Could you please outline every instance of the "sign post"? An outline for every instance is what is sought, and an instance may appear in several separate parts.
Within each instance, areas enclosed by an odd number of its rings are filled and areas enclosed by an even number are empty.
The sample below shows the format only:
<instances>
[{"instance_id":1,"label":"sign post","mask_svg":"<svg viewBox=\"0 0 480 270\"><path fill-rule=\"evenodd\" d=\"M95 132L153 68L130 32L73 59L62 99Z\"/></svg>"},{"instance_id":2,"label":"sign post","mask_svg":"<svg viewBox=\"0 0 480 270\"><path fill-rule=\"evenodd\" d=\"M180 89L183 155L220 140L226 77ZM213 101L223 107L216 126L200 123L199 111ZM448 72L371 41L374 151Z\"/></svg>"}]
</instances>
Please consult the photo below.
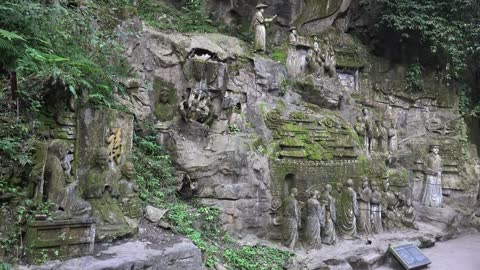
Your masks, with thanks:
<instances>
[{"instance_id":1,"label":"sign post","mask_svg":"<svg viewBox=\"0 0 480 270\"><path fill-rule=\"evenodd\" d=\"M412 244L407 244L405 245L397 246L395 247L389 246L389 250L396 258L406 270L414 269L431 264L432 262L422 253L418 247Z\"/></svg>"}]
</instances>

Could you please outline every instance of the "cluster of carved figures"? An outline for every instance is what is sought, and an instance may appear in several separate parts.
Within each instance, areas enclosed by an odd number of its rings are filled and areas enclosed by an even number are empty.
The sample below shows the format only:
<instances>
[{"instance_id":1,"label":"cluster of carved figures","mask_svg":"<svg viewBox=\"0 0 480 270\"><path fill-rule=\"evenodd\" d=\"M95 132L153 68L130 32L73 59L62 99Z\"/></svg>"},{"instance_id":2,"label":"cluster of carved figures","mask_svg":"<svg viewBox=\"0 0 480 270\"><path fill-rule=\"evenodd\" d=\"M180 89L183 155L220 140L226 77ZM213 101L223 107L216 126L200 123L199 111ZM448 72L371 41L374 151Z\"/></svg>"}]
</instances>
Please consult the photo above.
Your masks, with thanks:
<instances>
[{"instance_id":1,"label":"cluster of carved figures","mask_svg":"<svg viewBox=\"0 0 480 270\"><path fill-rule=\"evenodd\" d=\"M112 158L118 160L116 156L112 156L112 149L106 148L99 148L95 154L95 165L87 172L87 180L82 186L83 193L81 198L77 192L77 181L72 181L70 171L70 164L66 160L71 147L67 142L63 140L55 139L49 144L45 161L37 163L32 174L36 187L34 199L35 203L39 204L43 201L48 201L54 204L55 212L53 218L58 220L62 219L81 218L89 217L95 211L95 207L91 204L96 200L100 200L102 204L109 204L110 208L113 200L128 209L132 199L138 197L138 189L133 179L133 164L129 162L122 163L121 173L117 174L110 170L109 164Z\"/></svg>"},{"instance_id":2,"label":"cluster of carved figures","mask_svg":"<svg viewBox=\"0 0 480 270\"><path fill-rule=\"evenodd\" d=\"M416 215L411 199L407 199L403 193L395 193L391 191L389 182L385 183L383 193L375 182L370 183L365 179L360 190L355 191L353 180L348 179L345 188L341 183L337 184L334 191L329 183L322 194L317 190L313 191L306 203L302 203L297 200L298 190L294 187L283 203L283 229L284 245L292 249L299 247L300 237L299 229L303 228L303 247L307 249L319 249L322 244L333 245L337 242L337 236L342 239L350 240L359 238L359 235L367 235L378 234L397 227L407 227L416 229L415 221ZM302 227L302 221L301 208L305 208L306 214L305 223Z\"/></svg>"},{"instance_id":3,"label":"cluster of carved figures","mask_svg":"<svg viewBox=\"0 0 480 270\"><path fill-rule=\"evenodd\" d=\"M330 77L336 77L336 58L335 51L333 47L328 39L324 39L324 46L320 46L318 38L315 34L312 36L311 40L299 35L297 31L296 27L291 27L289 37L289 44L293 47L299 46L309 47L306 59L309 73L314 74L321 74L325 73Z\"/></svg>"},{"instance_id":4,"label":"cluster of carved figures","mask_svg":"<svg viewBox=\"0 0 480 270\"><path fill-rule=\"evenodd\" d=\"M383 192L381 191L378 184L374 182L369 183L368 179L364 178L361 187L355 192L353 179L348 179L345 186L341 183L337 183L333 191L331 184L326 185L322 196L318 190L313 191L306 203L301 203L297 200L298 190L294 187L282 204L283 210L283 228L284 244L291 249L299 246L299 231L302 226L301 208L305 208L306 215L305 226L303 226L304 237L303 246L307 249L318 249L323 244L332 245L336 243L337 235L342 239L358 239L360 234L367 236L382 233L386 230L402 227L417 229L415 222L416 214L412 201L405 193L392 191L388 180L384 182ZM430 145L430 153L426 156L424 170L425 181L421 204L428 207L443 207L441 178L442 166L442 159L439 153L439 145Z\"/></svg>"},{"instance_id":5,"label":"cluster of carved figures","mask_svg":"<svg viewBox=\"0 0 480 270\"><path fill-rule=\"evenodd\" d=\"M389 119L386 121L382 121L379 119L373 119L373 117L369 115L368 109L364 108L362 111L362 115L357 116L357 122L354 127L356 132L364 142L366 150L370 154L374 152L379 153L391 153L397 149L397 132L394 120Z\"/></svg>"}]
</instances>

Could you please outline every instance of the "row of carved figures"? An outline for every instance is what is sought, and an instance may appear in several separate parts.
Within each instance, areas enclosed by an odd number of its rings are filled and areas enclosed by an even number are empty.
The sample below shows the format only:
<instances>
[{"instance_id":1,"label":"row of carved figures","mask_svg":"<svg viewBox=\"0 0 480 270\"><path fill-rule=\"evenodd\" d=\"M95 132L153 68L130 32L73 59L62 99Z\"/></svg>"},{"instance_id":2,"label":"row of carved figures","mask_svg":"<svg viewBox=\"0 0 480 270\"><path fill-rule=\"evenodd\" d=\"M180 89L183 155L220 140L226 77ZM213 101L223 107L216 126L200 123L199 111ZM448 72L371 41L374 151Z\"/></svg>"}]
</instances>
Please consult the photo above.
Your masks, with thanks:
<instances>
[{"instance_id":1,"label":"row of carved figures","mask_svg":"<svg viewBox=\"0 0 480 270\"><path fill-rule=\"evenodd\" d=\"M368 153L378 152L376 153L389 153L393 152L397 150L397 145L398 141L397 134L397 130L394 122L391 118L386 121L382 121L379 119L375 119L371 116L365 107L362 111L362 115L357 116L357 121L354 127L355 131L364 142L365 148Z\"/></svg>"},{"instance_id":2,"label":"row of carved figures","mask_svg":"<svg viewBox=\"0 0 480 270\"><path fill-rule=\"evenodd\" d=\"M282 222L283 230L282 234L284 245L292 249L300 247L300 229L303 228L303 247L307 249L320 249L322 244L333 245L337 243L337 236L342 239L349 240L358 239L360 234L367 236L380 233L398 227L407 227L416 229L415 221L416 215L411 199L407 199L403 193L395 193L390 190L390 184L386 182L382 193L376 183L372 182L370 187L368 180L364 181L358 191L354 190L353 180L347 179L345 188L341 183L337 183L335 190L328 183L322 195L318 190L313 191L306 203L302 203L297 200L298 190L293 187L283 203L283 217ZM305 224L302 226L301 208L305 208L306 214Z\"/></svg>"},{"instance_id":3,"label":"row of carved figures","mask_svg":"<svg viewBox=\"0 0 480 270\"><path fill-rule=\"evenodd\" d=\"M294 50L298 46L309 47L308 52L306 58L307 65L309 73L314 74L321 74L325 73L330 77L336 77L336 56L335 51L333 47L328 39L324 39L324 46L320 46L318 38L315 34L309 39L299 35L297 31L296 27L291 27L289 37L289 43Z\"/></svg>"}]
</instances>

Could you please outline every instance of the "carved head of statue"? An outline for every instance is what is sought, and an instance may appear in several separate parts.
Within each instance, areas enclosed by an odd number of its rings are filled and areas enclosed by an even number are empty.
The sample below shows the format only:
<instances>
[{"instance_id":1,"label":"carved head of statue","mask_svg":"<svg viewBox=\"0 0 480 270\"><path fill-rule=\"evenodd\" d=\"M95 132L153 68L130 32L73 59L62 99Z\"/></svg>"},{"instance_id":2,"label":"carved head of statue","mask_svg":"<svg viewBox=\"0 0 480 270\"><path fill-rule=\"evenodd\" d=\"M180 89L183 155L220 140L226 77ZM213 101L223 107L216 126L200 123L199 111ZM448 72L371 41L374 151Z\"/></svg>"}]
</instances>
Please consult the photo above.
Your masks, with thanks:
<instances>
[{"instance_id":1,"label":"carved head of statue","mask_svg":"<svg viewBox=\"0 0 480 270\"><path fill-rule=\"evenodd\" d=\"M364 180L362 184L362 188L365 188L369 186L368 180Z\"/></svg>"},{"instance_id":2,"label":"carved head of statue","mask_svg":"<svg viewBox=\"0 0 480 270\"><path fill-rule=\"evenodd\" d=\"M385 191L389 191L390 187L390 184L387 180L384 185L384 189Z\"/></svg>"},{"instance_id":3,"label":"carved head of statue","mask_svg":"<svg viewBox=\"0 0 480 270\"><path fill-rule=\"evenodd\" d=\"M314 190L312 194L312 198L318 199L319 198L319 194L320 194L319 190Z\"/></svg>"},{"instance_id":4,"label":"carved head of statue","mask_svg":"<svg viewBox=\"0 0 480 270\"><path fill-rule=\"evenodd\" d=\"M266 4L260 3L256 6L256 9L262 13L264 13L266 7L267 8L268 6Z\"/></svg>"},{"instance_id":5,"label":"carved head of statue","mask_svg":"<svg viewBox=\"0 0 480 270\"><path fill-rule=\"evenodd\" d=\"M378 191L378 186L376 182L372 182L371 187L373 192L374 191Z\"/></svg>"},{"instance_id":6,"label":"carved head of statue","mask_svg":"<svg viewBox=\"0 0 480 270\"><path fill-rule=\"evenodd\" d=\"M409 197L406 201L406 206L408 207L412 206L412 199L410 198Z\"/></svg>"},{"instance_id":7,"label":"carved head of statue","mask_svg":"<svg viewBox=\"0 0 480 270\"><path fill-rule=\"evenodd\" d=\"M340 193L343 188L343 184L339 182L337 182L336 185L336 191Z\"/></svg>"},{"instance_id":8,"label":"carved head of statue","mask_svg":"<svg viewBox=\"0 0 480 270\"><path fill-rule=\"evenodd\" d=\"M132 179L133 177L134 171L134 167L132 163L131 162L127 162L122 166L121 170L122 174L123 175L128 179Z\"/></svg>"},{"instance_id":9,"label":"carved head of statue","mask_svg":"<svg viewBox=\"0 0 480 270\"><path fill-rule=\"evenodd\" d=\"M69 145L66 141L58 139L54 139L49 145L49 147L48 149L50 153L61 159L63 159L67 154L69 150Z\"/></svg>"},{"instance_id":10,"label":"carved head of statue","mask_svg":"<svg viewBox=\"0 0 480 270\"><path fill-rule=\"evenodd\" d=\"M109 153L108 149L102 147L97 150L96 154L95 158L96 157L95 161L97 166L102 169L103 169L107 168L109 161Z\"/></svg>"},{"instance_id":11,"label":"carved head of statue","mask_svg":"<svg viewBox=\"0 0 480 270\"><path fill-rule=\"evenodd\" d=\"M362 111L363 116L368 116L368 109L367 108L363 108Z\"/></svg>"},{"instance_id":12,"label":"carved head of statue","mask_svg":"<svg viewBox=\"0 0 480 270\"><path fill-rule=\"evenodd\" d=\"M431 145L430 147L430 151L435 154L439 154L439 145Z\"/></svg>"},{"instance_id":13,"label":"carved head of statue","mask_svg":"<svg viewBox=\"0 0 480 270\"><path fill-rule=\"evenodd\" d=\"M291 196L296 197L298 195L298 191L297 188L292 188L291 191Z\"/></svg>"},{"instance_id":14,"label":"carved head of statue","mask_svg":"<svg viewBox=\"0 0 480 270\"><path fill-rule=\"evenodd\" d=\"M347 185L347 187L353 187L353 183L354 184L352 179L348 179L346 183Z\"/></svg>"},{"instance_id":15,"label":"carved head of statue","mask_svg":"<svg viewBox=\"0 0 480 270\"><path fill-rule=\"evenodd\" d=\"M329 195L332 190L332 186L329 184L327 184L325 188L325 190Z\"/></svg>"}]
</instances>

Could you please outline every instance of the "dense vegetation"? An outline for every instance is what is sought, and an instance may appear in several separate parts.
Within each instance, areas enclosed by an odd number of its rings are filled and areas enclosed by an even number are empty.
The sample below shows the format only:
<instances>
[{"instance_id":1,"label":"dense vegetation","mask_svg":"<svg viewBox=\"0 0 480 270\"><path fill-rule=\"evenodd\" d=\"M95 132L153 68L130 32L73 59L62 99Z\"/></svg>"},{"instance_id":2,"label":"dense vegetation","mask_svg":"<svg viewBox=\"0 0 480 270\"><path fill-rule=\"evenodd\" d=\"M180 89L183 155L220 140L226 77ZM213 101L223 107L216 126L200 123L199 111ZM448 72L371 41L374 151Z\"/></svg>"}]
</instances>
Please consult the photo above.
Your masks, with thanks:
<instances>
[{"instance_id":1,"label":"dense vegetation","mask_svg":"<svg viewBox=\"0 0 480 270\"><path fill-rule=\"evenodd\" d=\"M370 11L376 27L378 37L382 39L381 43L387 51L392 49L404 50L400 53L403 61L410 65L406 80L410 90L419 91L423 89L423 83L421 78L424 67L436 71L440 80L448 84L454 84L463 89L465 94L462 100L462 112L467 116L478 116L479 108L476 103L480 100L478 96L480 83L480 2L472 0L376 0L371 2Z\"/></svg>"}]
</instances>

